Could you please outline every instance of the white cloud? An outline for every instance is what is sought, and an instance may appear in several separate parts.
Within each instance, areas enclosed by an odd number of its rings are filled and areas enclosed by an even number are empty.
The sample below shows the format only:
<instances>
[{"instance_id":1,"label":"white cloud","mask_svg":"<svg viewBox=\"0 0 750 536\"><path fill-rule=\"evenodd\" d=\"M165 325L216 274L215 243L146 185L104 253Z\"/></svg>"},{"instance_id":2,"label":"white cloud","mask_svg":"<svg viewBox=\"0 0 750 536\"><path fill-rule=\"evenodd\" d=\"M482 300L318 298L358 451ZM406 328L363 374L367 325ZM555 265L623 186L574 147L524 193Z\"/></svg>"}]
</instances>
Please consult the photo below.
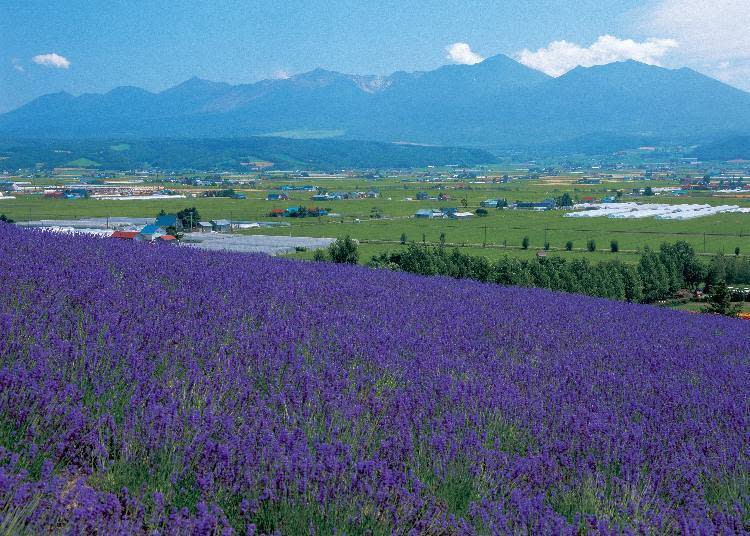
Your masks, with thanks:
<instances>
[{"instance_id":1,"label":"white cloud","mask_svg":"<svg viewBox=\"0 0 750 536\"><path fill-rule=\"evenodd\" d=\"M686 51L699 54L703 57L724 58L739 57L750 57L750 6L746 0L713 0L709 2L702 0L659 0L653 7L645 12L640 23L646 29L679 39Z\"/></svg>"},{"instance_id":2,"label":"white cloud","mask_svg":"<svg viewBox=\"0 0 750 536\"><path fill-rule=\"evenodd\" d=\"M14 58L10 61L12 61L13 69L19 72L24 72L25 70L24 66L22 64L20 59L18 58Z\"/></svg>"},{"instance_id":3,"label":"white cloud","mask_svg":"<svg viewBox=\"0 0 750 536\"><path fill-rule=\"evenodd\" d=\"M274 72L273 71L272 77L273 79L282 80L291 78L291 75L285 70L278 70Z\"/></svg>"},{"instance_id":4,"label":"white cloud","mask_svg":"<svg viewBox=\"0 0 750 536\"><path fill-rule=\"evenodd\" d=\"M68 69L72 63L68 59L63 56L59 55L55 53L49 53L34 56L31 60L35 63L47 67L63 69Z\"/></svg>"},{"instance_id":5,"label":"white cloud","mask_svg":"<svg viewBox=\"0 0 750 536\"><path fill-rule=\"evenodd\" d=\"M705 0L657 0L652 5L641 11L636 23L638 28L647 33L656 33L677 39L681 45L681 61L731 84L750 90L750 31L750 6L747 0L713 0L709 3Z\"/></svg>"},{"instance_id":6,"label":"white cloud","mask_svg":"<svg viewBox=\"0 0 750 536\"><path fill-rule=\"evenodd\" d=\"M659 65L662 57L666 55L669 51L678 47L678 42L673 39L663 39L651 38L640 42L629 39L622 39L609 35L602 35L594 43L587 47L563 40L550 43L547 47L533 51L526 49L522 50L516 54L516 59L521 63L532 68L542 71L552 76L559 76L578 66L590 67L596 65L602 65L618 61L633 60L652 65Z\"/></svg>"},{"instance_id":7,"label":"white cloud","mask_svg":"<svg viewBox=\"0 0 750 536\"><path fill-rule=\"evenodd\" d=\"M460 42L457 42L445 47L447 54L446 58L458 64L474 65L481 62L485 59L480 55L472 50L469 44Z\"/></svg>"}]
</instances>

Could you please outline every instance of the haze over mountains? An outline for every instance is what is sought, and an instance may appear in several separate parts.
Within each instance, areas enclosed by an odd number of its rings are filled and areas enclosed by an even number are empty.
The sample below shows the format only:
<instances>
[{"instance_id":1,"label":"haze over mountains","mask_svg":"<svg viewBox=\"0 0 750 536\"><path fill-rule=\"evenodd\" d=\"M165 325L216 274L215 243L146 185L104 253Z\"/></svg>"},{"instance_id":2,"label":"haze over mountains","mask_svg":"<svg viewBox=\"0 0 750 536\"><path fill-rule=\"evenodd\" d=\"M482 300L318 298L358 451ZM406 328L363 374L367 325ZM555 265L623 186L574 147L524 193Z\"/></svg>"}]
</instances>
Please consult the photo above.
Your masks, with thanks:
<instances>
[{"instance_id":1,"label":"haze over mountains","mask_svg":"<svg viewBox=\"0 0 750 536\"><path fill-rule=\"evenodd\" d=\"M241 137L265 135L300 137L333 136L354 139L507 148L546 144L562 144L602 137L619 140L655 140L677 143L714 140L734 134L750 134L750 94L688 69L671 70L630 61L574 70L556 79L524 66L501 54L474 65L449 65L430 72L398 72L386 77L349 75L320 69L288 78L241 85L218 83L194 78L163 92L153 93L134 87L119 87L103 95L86 94L76 97L66 93L48 94L0 117L0 136L36 138L92 138Z\"/></svg>"}]
</instances>

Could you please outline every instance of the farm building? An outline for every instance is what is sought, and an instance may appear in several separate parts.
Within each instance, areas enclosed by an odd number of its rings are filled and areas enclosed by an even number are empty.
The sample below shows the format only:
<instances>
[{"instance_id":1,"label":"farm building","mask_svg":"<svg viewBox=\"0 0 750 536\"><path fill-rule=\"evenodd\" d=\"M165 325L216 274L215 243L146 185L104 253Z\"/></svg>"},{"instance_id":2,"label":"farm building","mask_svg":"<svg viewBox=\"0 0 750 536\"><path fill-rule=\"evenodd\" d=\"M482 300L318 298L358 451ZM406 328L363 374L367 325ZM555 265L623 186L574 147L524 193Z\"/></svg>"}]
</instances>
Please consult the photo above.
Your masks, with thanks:
<instances>
[{"instance_id":1,"label":"farm building","mask_svg":"<svg viewBox=\"0 0 750 536\"><path fill-rule=\"evenodd\" d=\"M159 215L155 221L155 225L166 228L171 227L181 230L183 227L181 220L175 215Z\"/></svg>"},{"instance_id":2,"label":"farm building","mask_svg":"<svg viewBox=\"0 0 750 536\"><path fill-rule=\"evenodd\" d=\"M145 226L135 237L136 240L148 241L152 241L159 237L167 234L164 228L159 226L155 224L151 224Z\"/></svg>"},{"instance_id":3,"label":"farm building","mask_svg":"<svg viewBox=\"0 0 750 536\"><path fill-rule=\"evenodd\" d=\"M471 212L455 212L448 216L454 219L463 220L468 219L474 216L475 215Z\"/></svg>"},{"instance_id":4,"label":"farm building","mask_svg":"<svg viewBox=\"0 0 750 536\"><path fill-rule=\"evenodd\" d=\"M438 218L442 218L446 217L445 213L439 210L435 209L420 209L415 213L414 218L425 218L429 219Z\"/></svg>"},{"instance_id":5,"label":"farm building","mask_svg":"<svg viewBox=\"0 0 750 536\"><path fill-rule=\"evenodd\" d=\"M200 221L197 225L200 232L211 232L213 229L213 225L209 222L204 221Z\"/></svg>"},{"instance_id":6,"label":"farm building","mask_svg":"<svg viewBox=\"0 0 750 536\"><path fill-rule=\"evenodd\" d=\"M484 208L497 208L499 204L499 200L495 199L490 199L480 202L480 206Z\"/></svg>"},{"instance_id":7,"label":"farm building","mask_svg":"<svg viewBox=\"0 0 750 536\"><path fill-rule=\"evenodd\" d=\"M135 239L139 232L137 231L114 231L110 236L111 238L131 240Z\"/></svg>"},{"instance_id":8,"label":"farm building","mask_svg":"<svg viewBox=\"0 0 750 536\"><path fill-rule=\"evenodd\" d=\"M514 207L518 209L535 210L550 210L555 208L555 201L551 199L548 199L541 202L517 202Z\"/></svg>"},{"instance_id":9,"label":"farm building","mask_svg":"<svg viewBox=\"0 0 750 536\"><path fill-rule=\"evenodd\" d=\"M269 193L266 199L270 201L287 200L288 200L288 195L285 193Z\"/></svg>"},{"instance_id":10,"label":"farm building","mask_svg":"<svg viewBox=\"0 0 750 536\"><path fill-rule=\"evenodd\" d=\"M416 199L419 200L425 200L429 199L429 195L425 192L418 192L416 195Z\"/></svg>"},{"instance_id":11,"label":"farm building","mask_svg":"<svg viewBox=\"0 0 750 536\"><path fill-rule=\"evenodd\" d=\"M210 220L214 231L219 232L228 232L231 228L231 221L224 219L217 220Z\"/></svg>"}]
</instances>

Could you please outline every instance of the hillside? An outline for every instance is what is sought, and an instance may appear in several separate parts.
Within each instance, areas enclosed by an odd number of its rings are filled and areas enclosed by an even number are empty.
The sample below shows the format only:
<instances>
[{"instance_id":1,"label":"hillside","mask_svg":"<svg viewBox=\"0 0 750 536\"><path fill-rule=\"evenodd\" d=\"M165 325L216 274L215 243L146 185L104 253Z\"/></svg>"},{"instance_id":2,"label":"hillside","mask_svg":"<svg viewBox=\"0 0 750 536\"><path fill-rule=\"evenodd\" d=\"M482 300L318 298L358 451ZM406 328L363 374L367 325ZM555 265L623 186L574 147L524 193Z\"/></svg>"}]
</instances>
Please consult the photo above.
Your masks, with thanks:
<instances>
[{"instance_id":1,"label":"hillside","mask_svg":"<svg viewBox=\"0 0 750 536\"><path fill-rule=\"evenodd\" d=\"M252 168L252 162L259 161L270 162L278 169L299 169L382 168L386 169L424 167L430 165L451 165L470 166L482 163L493 163L497 159L485 150L452 147L430 146L349 140L317 139L301 140L270 137L253 137L240 139L167 139L133 140L125 138L114 140L0 140L0 169L13 170L21 168L32 168L41 162L48 168L74 166L121 170L152 168L175 170L246 170Z\"/></svg>"},{"instance_id":2,"label":"hillside","mask_svg":"<svg viewBox=\"0 0 750 536\"><path fill-rule=\"evenodd\" d=\"M158 94L131 87L117 88L104 95L85 94L77 97L64 93L46 95L0 117L0 136L19 138L129 138L242 137L288 133L301 138L321 133L351 139L412 142L430 144L508 148L561 143L586 136L605 135L613 142L609 150L628 149L628 140L646 137L675 143L750 131L750 94L688 69L671 70L630 61L574 70L556 79L524 66L501 54L474 65L450 65L428 72L398 72L386 77L349 75L320 69L281 80L265 80L254 84L232 85L193 79Z\"/></svg>"},{"instance_id":3,"label":"hillside","mask_svg":"<svg viewBox=\"0 0 750 536\"><path fill-rule=\"evenodd\" d=\"M721 160L725 161L732 160L750 160L750 136L731 136L717 141L700 146L694 151L694 155L703 160Z\"/></svg>"},{"instance_id":4,"label":"hillside","mask_svg":"<svg viewBox=\"0 0 750 536\"><path fill-rule=\"evenodd\" d=\"M0 225L0 446L0 513L8 533L79 533L418 534L741 533L748 530L750 362L747 351L750 322L557 293L346 266L52 234Z\"/></svg>"}]
</instances>

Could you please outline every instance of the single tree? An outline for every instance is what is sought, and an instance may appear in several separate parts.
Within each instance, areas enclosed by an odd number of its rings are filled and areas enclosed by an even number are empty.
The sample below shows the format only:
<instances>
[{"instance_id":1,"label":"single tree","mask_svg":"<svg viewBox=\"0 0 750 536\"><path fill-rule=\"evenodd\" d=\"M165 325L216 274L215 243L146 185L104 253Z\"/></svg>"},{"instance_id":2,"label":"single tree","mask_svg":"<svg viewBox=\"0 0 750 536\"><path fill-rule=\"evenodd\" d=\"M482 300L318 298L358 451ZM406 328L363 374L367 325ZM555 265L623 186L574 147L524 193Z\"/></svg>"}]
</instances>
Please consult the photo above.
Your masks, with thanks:
<instances>
[{"instance_id":1,"label":"single tree","mask_svg":"<svg viewBox=\"0 0 750 536\"><path fill-rule=\"evenodd\" d=\"M617 253L619 250L619 245L617 240L611 240L610 247L611 252L613 253Z\"/></svg>"},{"instance_id":2,"label":"single tree","mask_svg":"<svg viewBox=\"0 0 750 536\"><path fill-rule=\"evenodd\" d=\"M522 240L522 241L521 245L523 249L528 249L530 242L529 238L528 236L524 236Z\"/></svg>"},{"instance_id":3,"label":"single tree","mask_svg":"<svg viewBox=\"0 0 750 536\"><path fill-rule=\"evenodd\" d=\"M742 308L741 304L733 304L731 301L731 293L725 281L719 281L713 288L713 292L709 295L708 306L703 308L703 312L734 317L738 315Z\"/></svg>"},{"instance_id":4,"label":"single tree","mask_svg":"<svg viewBox=\"0 0 750 536\"><path fill-rule=\"evenodd\" d=\"M567 241L565 245L565 249L568 251L572 251L573 249L573 242L569 240L570 241Z\"/></svg>"},{"instance_id":5,"label":"single tree","mask_svg":"<svg viewBox=\"0 0 750 536\"><path fill-rule=\"evenodd\" d=\"M402 245L406 244L407 240L407 236L406 233L402 233L400 237L400 242Z\"/></svg>"},{"instance_id":6,"label":"single tree","mask_svg":"<svg viewBox=\"0 0 750 536\"><path fill-rule=\"evenodd\" d=\"M596 244L594 240L593 239L589 239L587 243L587 249L589 252L593 252L596 251Z\"/></svg>"},{"instance_id":7,"label":"single tree","mask_svg":"<svg viewBox=\"0 0 750 536\"><path fill-rule=\"evenodd\" d=\"M357 243L348 236L344 238L338 238L328 247L328 253L331 259L335 263L340 263L357 264L359 256Z\"/></svg>"}]
</instances>

